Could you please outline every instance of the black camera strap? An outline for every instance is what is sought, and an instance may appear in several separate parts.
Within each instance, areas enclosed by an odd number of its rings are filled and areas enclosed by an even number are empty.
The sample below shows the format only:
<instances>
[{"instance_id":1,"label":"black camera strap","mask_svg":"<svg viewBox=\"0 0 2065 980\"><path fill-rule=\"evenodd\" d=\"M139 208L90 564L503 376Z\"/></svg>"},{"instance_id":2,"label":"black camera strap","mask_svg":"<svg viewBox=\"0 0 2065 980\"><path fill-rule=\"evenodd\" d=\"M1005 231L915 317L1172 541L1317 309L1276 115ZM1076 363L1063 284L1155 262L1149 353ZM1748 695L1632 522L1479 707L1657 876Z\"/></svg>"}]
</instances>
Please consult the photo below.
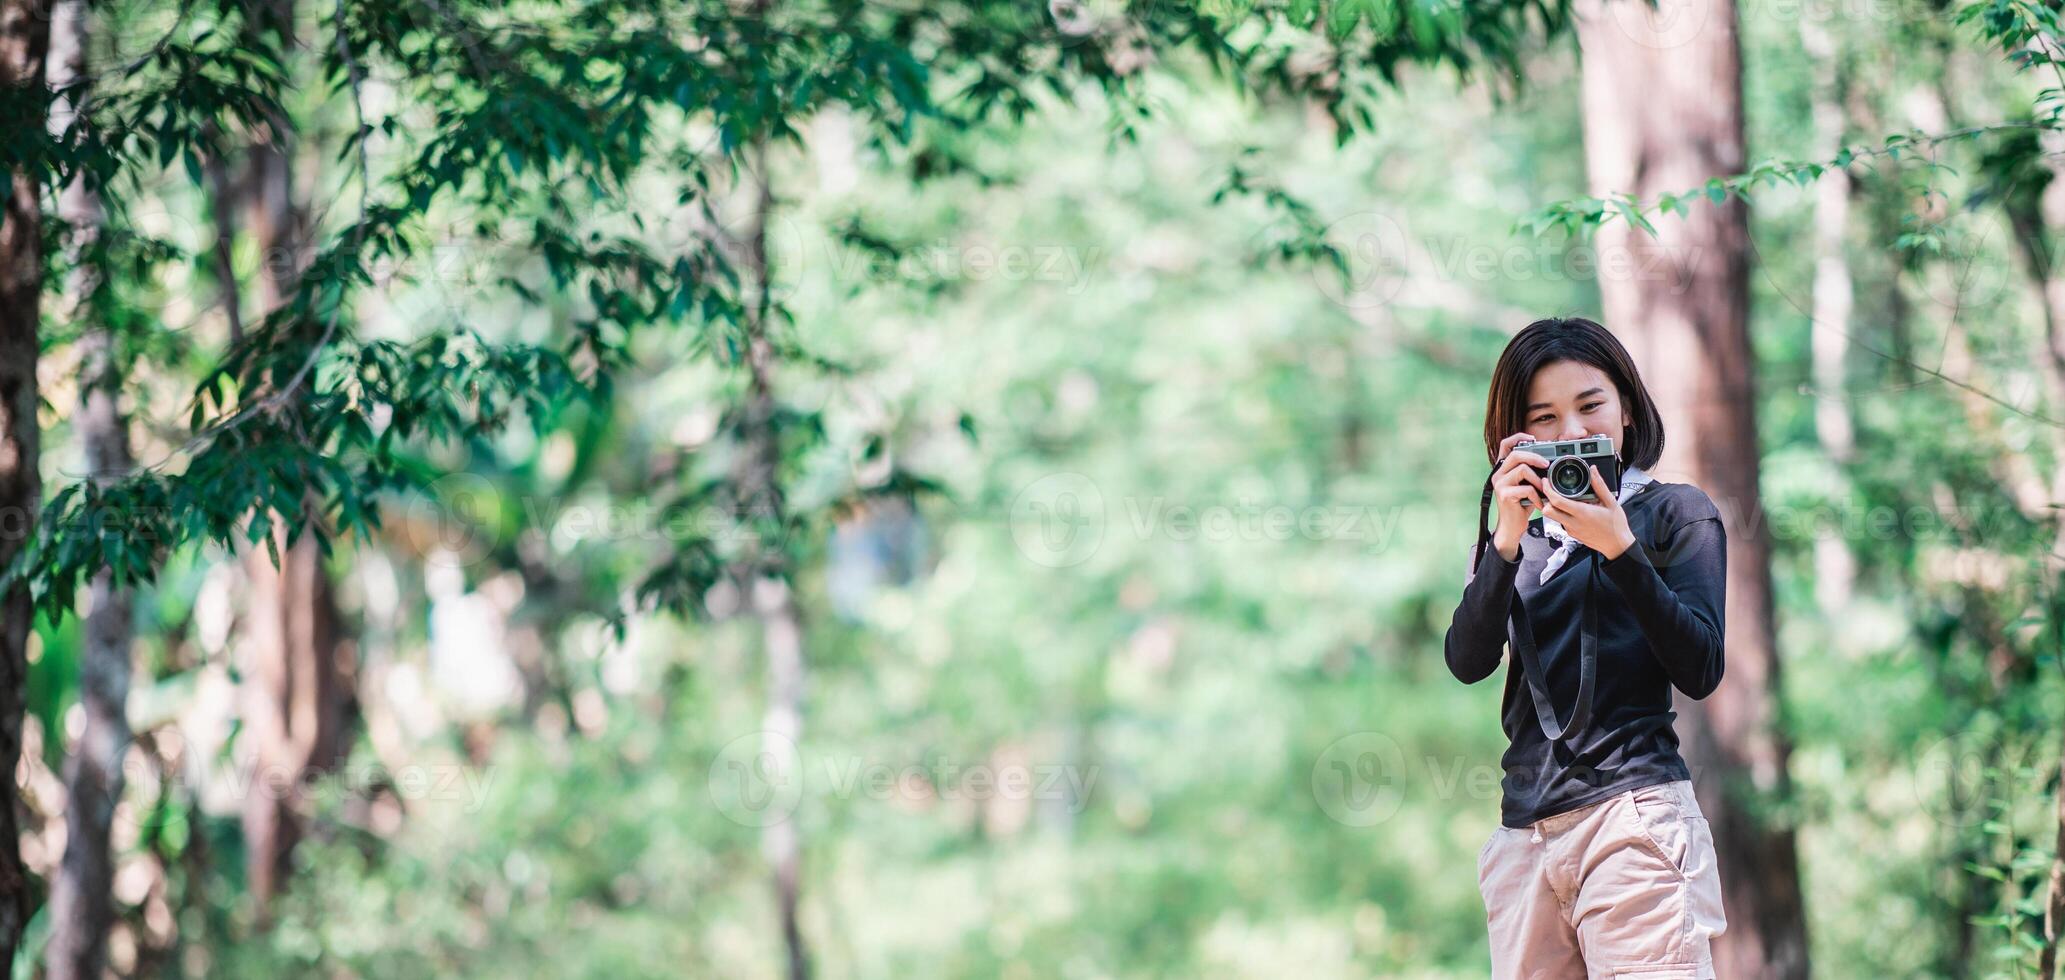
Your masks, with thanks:
<instances>
[{"instance_id":1,"label":"black camera strap","mask_svg":"<svg viewBox=\"0 0 2065 980\"><path fill-rule=\"evenodd\" d=\"M1567 723L1558 724L1552 699L1545 687L1546 673L1541 664L1532 628L1517 590L1511 596L1508 611L1509 644L1520 660L1522 672L1534 704L1538 723L1545 737L1552 743L1561 742L1572 733L1583 730L1589 723L1596 680L1597 662L1597 617L1595 602L1598 568L1598 552L1587 549L1587 582L1582 614L1577 702ZM1487 476L1480 511L1480 530L1472 562L1479 560L1490 538L1488 519L1493 493L1492 478Z\"/></svg>"},{"instance_id":2,"label":"black camera strap","mask_svg":"<svg viewBox=\"0 0 2065 980\"><path fill-rule=\"evenodd\" d=\"M1597 660L1597 616L1595 598L1599 553L1587 550L1587 580L1583 605L1577 700L1567 724L1557 725L1553 701L1543 685L1547 674L1541 664L1531 625L1517 591L1512 595L1509 610L1509 642L1521 662L1525 679L1534 703L1538 723L1545 737L1552 742L1562 741L1571 733L1583 730L1589 722L1596 680Z\"/></svg>"}]
</instances>

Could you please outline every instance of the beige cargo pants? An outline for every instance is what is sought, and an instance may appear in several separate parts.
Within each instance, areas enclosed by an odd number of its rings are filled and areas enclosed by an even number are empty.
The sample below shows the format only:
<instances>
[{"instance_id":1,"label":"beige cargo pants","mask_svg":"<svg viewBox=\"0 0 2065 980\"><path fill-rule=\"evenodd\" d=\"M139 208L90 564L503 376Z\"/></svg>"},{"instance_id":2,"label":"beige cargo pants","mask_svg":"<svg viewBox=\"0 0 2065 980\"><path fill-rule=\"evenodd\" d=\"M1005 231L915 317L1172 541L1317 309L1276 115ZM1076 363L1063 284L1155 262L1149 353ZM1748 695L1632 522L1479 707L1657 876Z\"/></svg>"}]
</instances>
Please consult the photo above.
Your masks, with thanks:
<instances>
[{"instance_id":1,"label":"beige cargo pants","mask_svg":"<svg viewBox=\"0 0 2065 980\"><path fill-rule=\"evenodd\" d=\"M1634 977L1643 980L1712 980L1714 976L1709 940L1727 929L1712 836L1688 779L1635 789L1591 805L1540 820L1528 828L1497 827L1478 858L1479 886L1487 906L1493 980L1565 980Z\"/></svg>"}]
</instances>

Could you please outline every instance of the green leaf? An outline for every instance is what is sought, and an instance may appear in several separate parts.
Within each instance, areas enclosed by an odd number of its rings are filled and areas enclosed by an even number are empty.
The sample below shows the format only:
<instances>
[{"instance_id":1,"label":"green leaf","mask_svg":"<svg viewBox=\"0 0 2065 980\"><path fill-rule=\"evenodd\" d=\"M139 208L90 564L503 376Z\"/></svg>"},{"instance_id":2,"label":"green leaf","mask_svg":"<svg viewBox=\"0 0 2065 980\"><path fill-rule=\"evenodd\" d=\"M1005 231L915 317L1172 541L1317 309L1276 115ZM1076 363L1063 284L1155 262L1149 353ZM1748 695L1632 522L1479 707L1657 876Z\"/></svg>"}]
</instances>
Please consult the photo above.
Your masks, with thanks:
<instances>
[{"instance_id":1,"label":"green leaf","mask_svg":"<svg viewBox=\"0 0 2065 980\"><path fill-rule=\"evenodd\" d=\"M1639 208L1635 206L1625 197L1614 201L1614 205L1631 226L1639 227L1649 232L1652 236L1656 234L1656 230Z\"/></svg>"}]
</instances>

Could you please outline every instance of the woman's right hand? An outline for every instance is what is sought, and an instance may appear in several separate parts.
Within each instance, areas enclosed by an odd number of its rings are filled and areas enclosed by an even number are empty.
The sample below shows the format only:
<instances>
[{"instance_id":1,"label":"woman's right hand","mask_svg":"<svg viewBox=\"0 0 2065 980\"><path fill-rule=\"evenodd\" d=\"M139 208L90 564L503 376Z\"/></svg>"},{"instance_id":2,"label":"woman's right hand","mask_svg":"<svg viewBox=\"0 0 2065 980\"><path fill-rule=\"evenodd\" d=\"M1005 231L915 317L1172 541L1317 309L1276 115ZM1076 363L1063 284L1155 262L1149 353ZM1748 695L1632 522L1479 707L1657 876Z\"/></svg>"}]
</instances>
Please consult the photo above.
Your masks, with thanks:
<instances>
[{"instance_id":1,"label":"woman's right hand","mask_svg":"<svg viewBox=\"0 0 2065 980\"><path fill-rule=\"evenodd\" d=\"M1491 540L1504 560L1511 561L1517 558L1521 539L1527 529L1531 513L1540 506L1547 494L1542 473L1549 466L1546 458L1520 447L1534 439L1526 433L1514 433L1499 443L1500 462L1495 469L1492 483L1497 521Z\"/></svg>"}]
</instances>

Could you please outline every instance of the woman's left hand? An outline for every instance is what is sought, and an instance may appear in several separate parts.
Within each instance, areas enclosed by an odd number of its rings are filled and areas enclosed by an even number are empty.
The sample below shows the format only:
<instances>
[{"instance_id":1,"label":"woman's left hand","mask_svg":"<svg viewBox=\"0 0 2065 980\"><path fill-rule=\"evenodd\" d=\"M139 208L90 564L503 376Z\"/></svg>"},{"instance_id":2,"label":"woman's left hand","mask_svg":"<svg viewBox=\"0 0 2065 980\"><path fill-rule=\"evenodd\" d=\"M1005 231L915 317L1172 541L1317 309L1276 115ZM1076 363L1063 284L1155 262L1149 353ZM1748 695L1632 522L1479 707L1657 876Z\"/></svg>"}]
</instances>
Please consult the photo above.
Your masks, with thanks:
<instances>
[{"instance_id":1,"label":"woman's left hand","mask_svg":"<svg viewBox=\"0 0 2065 980\"><path fill-rule=\"evenodd\" d=\"M1595 465L1590 465L1591 488L1600 503L1575 500L1556 493L1547 494L1542 510L1550 517L1557 521L1572 538L1595 551L1608 561L1619 557L1635 540L1622 507L1599 473Z\"/></svg>"}]
</instances>

